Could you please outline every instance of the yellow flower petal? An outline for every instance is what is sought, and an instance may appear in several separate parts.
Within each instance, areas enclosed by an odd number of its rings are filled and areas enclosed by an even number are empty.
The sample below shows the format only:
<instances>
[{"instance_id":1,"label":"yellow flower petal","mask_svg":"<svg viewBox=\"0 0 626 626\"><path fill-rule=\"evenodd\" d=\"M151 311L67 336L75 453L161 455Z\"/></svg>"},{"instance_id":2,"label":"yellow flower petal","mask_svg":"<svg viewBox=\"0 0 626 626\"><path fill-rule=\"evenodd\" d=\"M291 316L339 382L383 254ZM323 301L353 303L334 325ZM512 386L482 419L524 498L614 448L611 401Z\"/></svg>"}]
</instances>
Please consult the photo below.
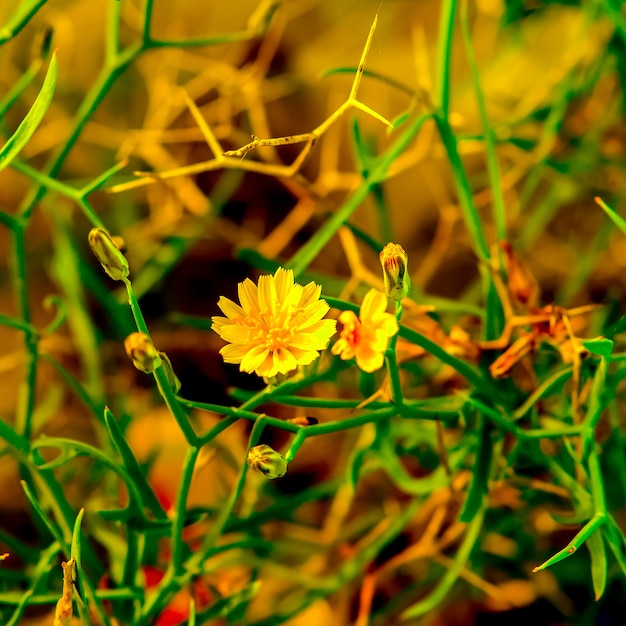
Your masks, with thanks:
<instances>
[{"instance_id":1,"label":"yellow flower petal","mask_svg":"<svg viewBox=\"0 0 626 626\"><path fill-rule=\"evenodd\" d=\"M274 275L260 276L257 287L249 278L238 284L238 293L241 306L224 297L220 298L218 305L226 317L216 316L212 317L212 329L230 344L219 351L227 363L239 363L241 370L269 378L292 371L299 365L306 365L318 358L321 350L325 349L336 330L336 321L322 319L329 310L328 304L320 299L321 287L310 282L305 288L294 282L293 270L279 268Z\"/></svg>"},{"instance_id":2,"label":"yellow flower petal","mask_svg":"<svg viewBox=\"0 0 626 626\"><path fill-rule=\"evenodd\" d=\"M387 297L381 292L374 289L371 289L365 296L361 305L359 318L363 321L374 318L378 314L383 313L387 307Z\"/></svg>"},{"instance_id":3,"label":"yellow flower petal","mask_svg":"<svg viewBox=\"0 0 626 626\"><path fill-rule=\"evenodd\" d=\"M276 311L278 302L274 277L270 275L266 275L259 278L258 287L258 296L260 313L265 315L268 311L272 313Z\"/></svg>"},{"instance_id":4,"label":"yellow flower petal","mask_svg":"<svg viewBox=\"0 0 626 626\"><path fill-rule=\"evenodd\" d=\"M226 363L232 363L236 364L241 362L248 352L248 347L244 344L228 344L220 349L220 353L223 357Z\"/></svg>"},{"instance_id":5,"label":"yellow flower petal","mask_svg":"<svg viewBox=\"0 0 626 626\"><path fill-rule=\"evenodd\" d=\"M242 318L245 314L244 310L238 305L233 302L229 299L223 296L221 296L218 302L218 306L221 310L227 317L231 319Z\"/></svg>"},{"instance_id":6,"label":"yellow flower petal","mask_svg":"<svg viewBox=\"0 0 626 626\"><path fill-rule=\"evenodd\" d=\"M248 278L238 284L238 294L241 305L246 314L259 309L257 293L257 286Z\"/></svg>"},{"instance_id":7,"label":"yellow flower petal","mask_svg":"<svg viewBox=\"0 0 626 626\"><path fill-rule=\"evenodd\" d=\"M275 277L275 281L277 297L281 302L285 300L290 293L294 286L294 277L292 269L287 269L280 267L276 272Z\"/></svg>"},{"instance_id":8,"label":"yellow flower petal","mask_svg":"<svg viewBox=\"0 0 626 626\"><path fill-rule=\"evenodd\" d=\"M373 372L381 368L384 362L384 354L389 344L389 339L398 332L398 324L395 316L387 312L387 299L384 294L372 288L364 297L360 310L359 318L351 311L343 311L338 317L343 326L339 338L332 347L333 354L338 354L344 361L355 357L358 368L366 372Z\"/></svg>"}]
</instances>

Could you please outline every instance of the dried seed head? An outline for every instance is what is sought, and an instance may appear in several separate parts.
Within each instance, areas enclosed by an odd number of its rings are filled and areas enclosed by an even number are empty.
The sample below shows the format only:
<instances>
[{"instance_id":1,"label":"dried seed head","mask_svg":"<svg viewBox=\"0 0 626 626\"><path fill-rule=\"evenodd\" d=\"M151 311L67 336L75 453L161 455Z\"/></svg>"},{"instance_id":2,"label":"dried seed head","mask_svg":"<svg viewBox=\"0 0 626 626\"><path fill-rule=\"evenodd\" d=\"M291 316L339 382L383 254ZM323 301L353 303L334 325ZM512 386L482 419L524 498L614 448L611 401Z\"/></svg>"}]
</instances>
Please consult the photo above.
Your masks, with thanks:
<instances>
[{"instance_id":1,"label":"dried seed head","mask_svg":"<svg viewBox=\"0 0 626 626\"><path fill-rule=\"evenodd\" d=\"M287 465L286 459L279 453L266 444L262 444L253 447L248 451L247 462L251 468L260 472L268 479L273 479L281 477L286 473Z\"/></svg>"},{"instance_id":2,"label":"dried seed head","mask_svg":"<svg viewBox=\"0 0 626 626\"><path fill-rule=\"evenodd\" d=\"M119 249L112 238L107 231L102 228L94 228L89 232L88 239L91 249L107 274L114 280L122 280L128 277L129 273L129 267L128 262L124 255Z\"/></svg>"},{"instance_id":3,"label":"dried seed head","mask_svg":"<svg viewBox=\"0 0 626 626\"><path fill-rule=\"evenodd\" d=\"M151 340L146 334L140 332L136 332L131 334L125 339L124 344L127 355L130 357L135 367L141 371L147 373L152 373L161 363L160 355L154 346Z\"/></svg>"},{"instance_id":4,"label":"dried seed head","mask_svg":"<svg viewBox=\"0 0 626 626\"><path fill-rule=\"evenodd\" d=\"M411 289L411 283L409 275L407 271L408 260L408 256L404 250L400 245L393 243L388 243L383 249L379 256L382 267L386 294L390 298L397 301L401 300L409 294Z\"/></svg>"}]
</instances>

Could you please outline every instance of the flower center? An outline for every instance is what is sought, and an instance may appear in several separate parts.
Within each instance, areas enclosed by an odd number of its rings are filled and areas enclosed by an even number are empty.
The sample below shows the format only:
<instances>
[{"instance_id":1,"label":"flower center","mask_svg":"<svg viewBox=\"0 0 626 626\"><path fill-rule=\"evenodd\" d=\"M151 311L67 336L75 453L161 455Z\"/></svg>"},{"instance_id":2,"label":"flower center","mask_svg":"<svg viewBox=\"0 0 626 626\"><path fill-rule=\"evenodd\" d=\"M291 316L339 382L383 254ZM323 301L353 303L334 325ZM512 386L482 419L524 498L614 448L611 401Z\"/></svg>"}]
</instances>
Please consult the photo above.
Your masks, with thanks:
<instances>
[{"instance_id":1,"label":"flower center","mask_svg":"<svg viewBox=\"0 0 626 626\"><path fill-rule=\"evenodd\" d=\"M301 315L302 311L300 308L289 311L281 311L275 312L268 308L261 312L251 312L247 317L246 322L249 327L249 339L254 343L258 345L264 345L266 349L273 352L279 350L288 346L293 338L294 331L298 325L297 317Z\"/></svg>"}]
</instances>

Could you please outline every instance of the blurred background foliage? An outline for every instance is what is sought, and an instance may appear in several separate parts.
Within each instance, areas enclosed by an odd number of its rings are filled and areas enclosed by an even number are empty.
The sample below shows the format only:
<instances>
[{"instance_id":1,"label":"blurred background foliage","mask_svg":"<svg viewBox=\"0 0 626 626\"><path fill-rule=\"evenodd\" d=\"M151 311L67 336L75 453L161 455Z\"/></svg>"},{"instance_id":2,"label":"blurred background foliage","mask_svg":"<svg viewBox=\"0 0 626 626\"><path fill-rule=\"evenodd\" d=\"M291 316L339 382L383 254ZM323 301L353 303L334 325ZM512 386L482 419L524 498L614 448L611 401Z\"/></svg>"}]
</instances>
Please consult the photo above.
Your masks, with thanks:
<instances>
[{"instance_id":1,"label":"blurred background foliage","mask_svg":"<svg viewBox=\"0 0 626 626\"><path fill-rule=\"evenodd\" d=\"M318 139L303 166L286 177L271 168L292 163L303 146L260 147L237 162L217 163L189 103L194 103L222 150L234 150L257 138L279 137L312 131L346 99L372 22L379 15L358 98L389 120L413 120L436 106L439 1L308 0L213 2L154 2L149 44L140 49L146 9L140 0L0 3L0 24L9 24L21 6L39 7L0 47L0 100L4 138L16 128L37 95L48 59L44 41L49 28L60 68L55 94L45 118L18 159L35 170L47 171L57 159L53 178L80 189L117 164L123 164L88 202L110 232L123 238L135 289L156 345L170 356L186 398L231 406L228 388L259 389L262 382L221 363L219 338L198 320L216 314L219 295L235 298L237 282L290 259L357 189L367 166L362 154L380 155L396 137L382 123L353 109ZM472 44L497 149L509 242L540 287L540 305L576 306L596 302L610 305L592 324L599 335L603 319L618 319L626 300L624 237L592 199L598 195L619 212L624 206L626 147L623 88L626 83L626 17L618 1L476 0L467 6ZM127 427L126 437L166 509L174 501L187 443L146 377L132 368L123 351L123 338L135 328L122 291L102 273L87 249L90 216L68 195L50 189L36 205L25 236L30 324L43 329L55 316L45 297L58 293L68 314L63 325L41 338L32 432L102 445L104 429L54 364L81 381L97 409L107 404ZM360 574L339 582L325 577L395 519L405 496L381 471L370 471L351 495L342 487L302 506L287 522L278 516L264 526L265 538L283 538L279 554L250 563L241 554L217 564L205 584L216 598L244 588L253 566L264 584L245 614L251 624L300 604L308 607L289 624L393 624L404 606L445 572L458 545L460 491L435 490L404 529ZM380 280L377 253L366 241L397 241L407 250L418 304L440 306L440 316L478 334L481 300L478 261L457 198L449 161L433 121L428 121L391 168L378 199L370 194L349 219L354 231L333 236L307 272L323 283L325 294L349 298ZM623 577L612 575L604 599L594 602L586 550L548 571L530 572L576 533L551 518L562 487L547 483L527 497L510 482L493 489L481 545L451 596L415 624L500 624L505 618L551 623L622 624L625 610ZM488 242L496 242L482 125L458 20L452 45L450 117ZM244 510L253 511L257 500L288 503L301 493L344 477L354 449L368 445L366 429L317 438L302 448L281 481L245 490ZM72 508L87 507L85 534L109 556L116 531L89 513L109 506L117 487L98 465L82 457L56 471ZM188 507L212 507L230 494L246 450L249 425L239 423L225 432L194 475ZM12 454L0 455L0 528L39 550L40 533L19 483L21 468ZM0 324L0 418L14 424L27 365L23 334ZM0 172L0 209L14 217L28 205L34 178L20 165ZM12 244L9 229L0 228L0 312L19 317L21 308L11 281ZM405 463L418 474L438 465L436 453L414 433L407 433ZM609 506L624 528L625 476L606 481ZM621 386L611 410L619 427L614 468L625 469ZM399 569L383 568L414 544L422 545L423 557ZM23 623L51 623L49 605L27 610ZM327 397L341 393L341 384L318 384L313 393ZM338 418L337 410L306 409L320 421ZM165 179L133 172L165 172L205 163ZM20 558L11 558L0 565L19 579ZM289 419L303 410L276 406L274 414ZM197 426L211 427L219 417L195 415ZM307 590L325 587L328 591L305 603ZM541 454L552 455L557 442L542 442ZM280 448L286 435L276 431L269 440ZM184 621L187 596L175 600ZM458 490L466 485L469 473L457 473ZM0 613L7 619L14 611L0 602ZM434 385L456 385L445 377ZM431 544L418 543L432 532Z\"/></svg>"}]
</instances>

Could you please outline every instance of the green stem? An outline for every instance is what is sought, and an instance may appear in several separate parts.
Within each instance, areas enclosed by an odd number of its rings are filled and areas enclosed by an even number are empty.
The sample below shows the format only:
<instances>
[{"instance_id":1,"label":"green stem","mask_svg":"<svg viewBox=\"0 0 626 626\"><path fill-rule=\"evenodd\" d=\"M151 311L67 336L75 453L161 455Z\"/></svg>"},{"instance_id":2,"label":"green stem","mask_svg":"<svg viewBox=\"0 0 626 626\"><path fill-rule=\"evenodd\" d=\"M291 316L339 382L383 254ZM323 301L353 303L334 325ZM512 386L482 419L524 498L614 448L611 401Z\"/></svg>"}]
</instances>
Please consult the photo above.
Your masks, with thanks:
<instances>
[{"instance_id":1,"label":"green stem","mask_svg":"<svg viewBox=\"0 0 626 626\"><path fill-rule=\"evenodd\" d=\"M179 426L188 444L192 446L198 446L198 438L186 415L178 401L175 394L168 381L167 376L162 366L160 364L153 373L157 386L162 397ZM150 337L150 334L138 302L136 298L130 281L126 279L124 281L128 295L128 299L138 331Z\"/></svg>"},{"instance_id":2,"label":"green stem","mask_svg":"<svg viewBox=\"0 0 626 626\"><path fill-rule=\"evenodd\" d=\"M8 21L0 30L0 46L15 37L28 23L37 12L48 0L28 0L25 2L19 3L14 13Z\"/></svg>"},{"instance_id":3,"label":"green stem","mask_svg":"<svg viewBox=\"0 0 626 626\"><path fill-rule=\"evenodd\" d=\"M438 130L445 149L452 170L453 178L463 216L473 242L474 251L481 261L489 261L489 250L483 230L480 216L475 206L472 192L466 172L458 150L457 140L450 126L448 119L439 114L435 118Z\"/></svg>"},{"instance_id":4,"label":"green stem","mask_svg":"<svg viewBox=\"0 0 626 626\"><path fill-rule=\"evenodd\" d=\"M183 531L188 497L194 471L200 448L195 448L191 447L187 451L184 462L183 469L181 476L175 511L172 522L171 545L172 555L170 564L170 568L174 576L179 576L184 569L183 564L184 552Z\"/></svg>"},{"instance_id":5,"label":"green stem","mask_svg":"<svg viewBox=\"0 0 626 626\"><path fill-rule=\"evenodd\" d=\"M396 353L396 345L398 337L398 332L391 338L388 348L385 353L385 360L389 377L391 388L393 403L401 413L404 402ZM399 324L402 314L402 307L401 302L396 302L396 318Z\"/></svg>"},{"instance_id":6,"label":"green stem","mask_svg":"<svg viewBox=\"0 0 626 626\"><path fill-rule=\"evenodd\" d=\"M34 410L36 395L36 385L38 366L38 335L25 332L24 339L26 355L26 373L20 387L18 407L16 418L16 431L26 439L30 439L32 423L32 415ZM13 279L18 308L21 318L25 325L30 326L31 318L26 269L25 224L20 221L18 225L13 231L12 268Z\"/></svg>"},{"instance_id":7,"label":"green stem","mask_svg":"<svg viewBox=\"0 0 626 626\"><path fill-rule=\"evenodd\" d=\"M353 213L369 194L371 187L371 182L365 180L353 194L311 238L307 243L305 243L285 266L292 269L296 278L306 270L328 242L344 223L349 220Z\"/></svg>"},{"instance_id":8,"label":"green stem","mask_svg":"<svg viewBox=\"0 0 626 626\"><path fill-rule=\"evenodd\" d=\"M50 178L54 178L59 172L69 153L78 139L85 125L119 76L125 71L128 66L142 51L141 46L132 46L118 55L113 66L105 66L100 73L91 89L86 95L75 115L71 133L61 147L53 156L46 165L45 171ZM25 219L29 219L35 207L45 195L46 191L45 187L38 185L24 199L20 208L20 212Z\"/></svg>"},{"instance_id":9,"label":"green stem","mask_svg":"<svg viewBox=\"0 0 626 626\"><path fill-rule=\"evenodd\" d=\"M457 0L443 0L439 28L437 50L437 76L438 80L435 93L437 99L436 104L442 116L447 120L449 113L450 89L450 71L455 17Z\"/></svg>"},{"instance_id":10,"label":"green stem","mask_svg":"<svg viewBox=\"0 0 626 626\"><path fill-rule=\"evenodd\" d=\"M445 598L460 575L462 570L466 565L479 536L482 527L485 514L485 507L479 509L474 518L468 526L467 531L463 540L457 551L452 563L437 586L434 591L425 598L412 606L403 613L402 617L406 620L415 618L432 612Z\"/></svg>"},{"instance_id":11,"label":"green stem","mask_svg":"<svg viewBox=\"0 0 626 626\"><path fill-rule=\"evenodd\" d=\"M467 12L467 0L464 0L461 5L461 26L476 99L483 129L487 166L492 194L492 206L496 235L499 242L507 239L506 218L506 209L502 190L499 164L496 149L495 135L492 127L489 122L487 108L474 53Z\"/></svg>"},{"instance_id":12,"label":"green stem","mask_svg":"<svg viewBox=\"0 0 626 626\"><path fill-rule=\"evenodd\" d=\"M607 507L604 486L604 482L600 465L599 456L595 450L592 450L589 455L588 462L591 486L591 491L593 498L594 508L597 515L606 516L607 514Z\"/></svg>"}]
</instances>

